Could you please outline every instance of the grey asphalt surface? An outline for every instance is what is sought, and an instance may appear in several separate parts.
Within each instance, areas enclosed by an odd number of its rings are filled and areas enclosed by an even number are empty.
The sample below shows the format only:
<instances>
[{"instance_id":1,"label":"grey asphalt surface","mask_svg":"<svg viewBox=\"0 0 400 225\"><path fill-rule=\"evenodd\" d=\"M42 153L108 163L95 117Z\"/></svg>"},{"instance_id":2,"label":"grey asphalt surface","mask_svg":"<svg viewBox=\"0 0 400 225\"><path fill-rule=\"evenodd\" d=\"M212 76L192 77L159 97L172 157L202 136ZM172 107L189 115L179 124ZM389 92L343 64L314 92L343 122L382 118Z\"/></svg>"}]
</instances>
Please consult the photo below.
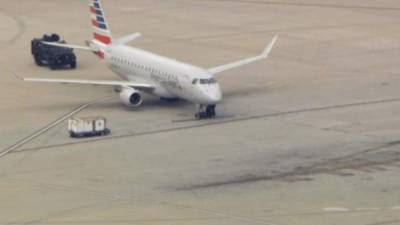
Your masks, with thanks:
<instances>
[{"instance_id":1,"label":"grey asphalt surface","mask_svg":"<svg viewBox=\"0 0 400 225\"><path fill-rule=\"evenodd\" d=\"M202 224L331 225L338 224L361 225L400 224L400 148L400 94L399 90L400 56L400 6L395 0L375 1L318 1L264 1L260 0L218 1L182 0L154 1L102 0L114 36L119 37L137 31L144 35L131 45L207 68L258 54L276 33L281 37L268 60L222 74L218 78L224 91L224 102L216 108L221 118L210 121L192 121L196 106L186 102L166 103L148 95L140 109L129 109L123 106L117 97L91 105L78 112L78 116L97 115L106 116L113 134L103 138L72 140L67 133L64 121L0 159L0 224ZM111 88L25 83L17 79L10 71L20 76L95 79L118 79L93 54L78 52L78 69L53 71L35 66L29 50L30 39L52 31L61 34L69 43L80 44L91 36L87 1L32 0L28 1L2 1L0 12L0 152L8 148L82 105L115 94Z\"/></svg>"}]
</instances>

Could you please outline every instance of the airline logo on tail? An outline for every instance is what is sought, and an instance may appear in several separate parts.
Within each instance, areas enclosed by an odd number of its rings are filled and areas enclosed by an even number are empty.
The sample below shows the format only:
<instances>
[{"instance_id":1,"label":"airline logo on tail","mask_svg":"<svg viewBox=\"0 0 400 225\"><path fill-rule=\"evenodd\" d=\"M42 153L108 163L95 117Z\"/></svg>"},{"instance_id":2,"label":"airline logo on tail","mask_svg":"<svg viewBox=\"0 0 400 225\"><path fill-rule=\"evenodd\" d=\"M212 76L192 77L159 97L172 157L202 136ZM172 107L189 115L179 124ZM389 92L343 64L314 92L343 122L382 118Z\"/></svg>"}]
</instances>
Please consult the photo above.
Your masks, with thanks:
<instances>
[{"instance_id":1,"label":"airline logo on tail","mask_svg":"<svg viewBox=\"0 0 400 225\"><path fill-rule=\"evenodd\" d=\"M110 45L112 41L111 34L109 27L105 18L103 9L101 5L100 0L92 0L91 2L90 11L92 15L92 26L94 30L94 39L106 45Z\"/></svg>"}]
</instances>

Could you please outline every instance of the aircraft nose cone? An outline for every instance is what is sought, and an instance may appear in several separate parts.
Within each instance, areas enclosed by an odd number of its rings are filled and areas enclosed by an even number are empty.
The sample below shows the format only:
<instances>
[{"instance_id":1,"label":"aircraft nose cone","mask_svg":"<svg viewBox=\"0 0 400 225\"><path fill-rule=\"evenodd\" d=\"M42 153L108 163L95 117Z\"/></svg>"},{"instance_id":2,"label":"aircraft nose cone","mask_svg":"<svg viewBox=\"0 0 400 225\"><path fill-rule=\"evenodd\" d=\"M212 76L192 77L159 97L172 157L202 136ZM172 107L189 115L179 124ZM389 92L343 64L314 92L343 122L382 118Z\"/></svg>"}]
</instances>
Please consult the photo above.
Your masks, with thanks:
<instances>
[{"instance_id":1,"label":"aircraft nose cone","mask_svg":"<svg viewBox=\"0 0 400 225\"><path fill-rule=\"evenodd\" d=\"M216 87L212 89L212 90L208 92L207 96L210 103L211 104L215 104L221 101L222 99L222 93L219 86L214 86Z\"/></svg>"},{"instance_id":2,"label":"aircraft nose cone","mask_svg":"<svg viewBox=\"0 0 400 225\"><path fill-rule=\"evenodd\" d=\"M221 101L222 99L222 94L220 90L216 90L215 92L211 94L210 98L212 101L213 102L217 103Z\"/></svg>"}]
</instances>

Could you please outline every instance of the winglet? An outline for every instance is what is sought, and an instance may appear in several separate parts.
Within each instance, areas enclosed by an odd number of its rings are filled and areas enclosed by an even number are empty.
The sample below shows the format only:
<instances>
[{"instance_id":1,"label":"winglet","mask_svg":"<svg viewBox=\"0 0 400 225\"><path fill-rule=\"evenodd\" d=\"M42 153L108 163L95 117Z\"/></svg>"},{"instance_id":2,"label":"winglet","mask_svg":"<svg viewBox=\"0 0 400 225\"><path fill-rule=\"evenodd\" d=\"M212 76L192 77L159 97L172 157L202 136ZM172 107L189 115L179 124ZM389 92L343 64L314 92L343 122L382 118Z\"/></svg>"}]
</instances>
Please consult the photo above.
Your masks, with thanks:
<instances>
[{"instance_id":1,"label":"winglet","mask_svg":"<svg viewBox=\"0 0 400 225\"><path fill-rule=\"evenodd\" d=\"M272 49L277 41L279 37L280 36L276 35L269 44L264 50L262 54L264 57L268 57L268 56L270 53Z\"/></svg>"},{"instance_id":2,"label":"winglet","mask_svg":"<svg viewBox=\"0 0 400 225\"><path fill-rule=\"evenodd\" d=\"M278 39L278 35L277 34L263 51L260 55L254 57L248 58L231 63L219 66L209 69L207 70L211 73L215 75L216 74L232 69L246 65L264 59L268 57L273 47Z\"/></svg>"}]
</instances>

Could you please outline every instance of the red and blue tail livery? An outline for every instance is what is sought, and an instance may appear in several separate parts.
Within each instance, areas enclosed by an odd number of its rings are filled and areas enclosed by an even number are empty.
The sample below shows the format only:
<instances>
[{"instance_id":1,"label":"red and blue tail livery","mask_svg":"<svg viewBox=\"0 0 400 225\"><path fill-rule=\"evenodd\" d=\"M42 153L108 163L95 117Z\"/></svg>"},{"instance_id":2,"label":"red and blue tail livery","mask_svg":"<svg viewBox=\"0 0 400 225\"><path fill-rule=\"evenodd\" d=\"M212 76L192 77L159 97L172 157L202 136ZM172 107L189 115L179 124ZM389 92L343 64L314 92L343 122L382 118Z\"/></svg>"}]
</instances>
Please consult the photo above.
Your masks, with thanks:
<instances>
[{"instance_id":1,"label":"red and blue tail livery","mask_svg":"<svg viewBox=\"0 0 400 225\"><path fill-rule=\"evenodd\" d=\"M94 39L102 43L103 44L108 45L112 43L111 32L105 18L104 12L100 2L100 0L91 0L90 11L92 15L92 26L94 30Z\"/></svg>"}]
</instances>

